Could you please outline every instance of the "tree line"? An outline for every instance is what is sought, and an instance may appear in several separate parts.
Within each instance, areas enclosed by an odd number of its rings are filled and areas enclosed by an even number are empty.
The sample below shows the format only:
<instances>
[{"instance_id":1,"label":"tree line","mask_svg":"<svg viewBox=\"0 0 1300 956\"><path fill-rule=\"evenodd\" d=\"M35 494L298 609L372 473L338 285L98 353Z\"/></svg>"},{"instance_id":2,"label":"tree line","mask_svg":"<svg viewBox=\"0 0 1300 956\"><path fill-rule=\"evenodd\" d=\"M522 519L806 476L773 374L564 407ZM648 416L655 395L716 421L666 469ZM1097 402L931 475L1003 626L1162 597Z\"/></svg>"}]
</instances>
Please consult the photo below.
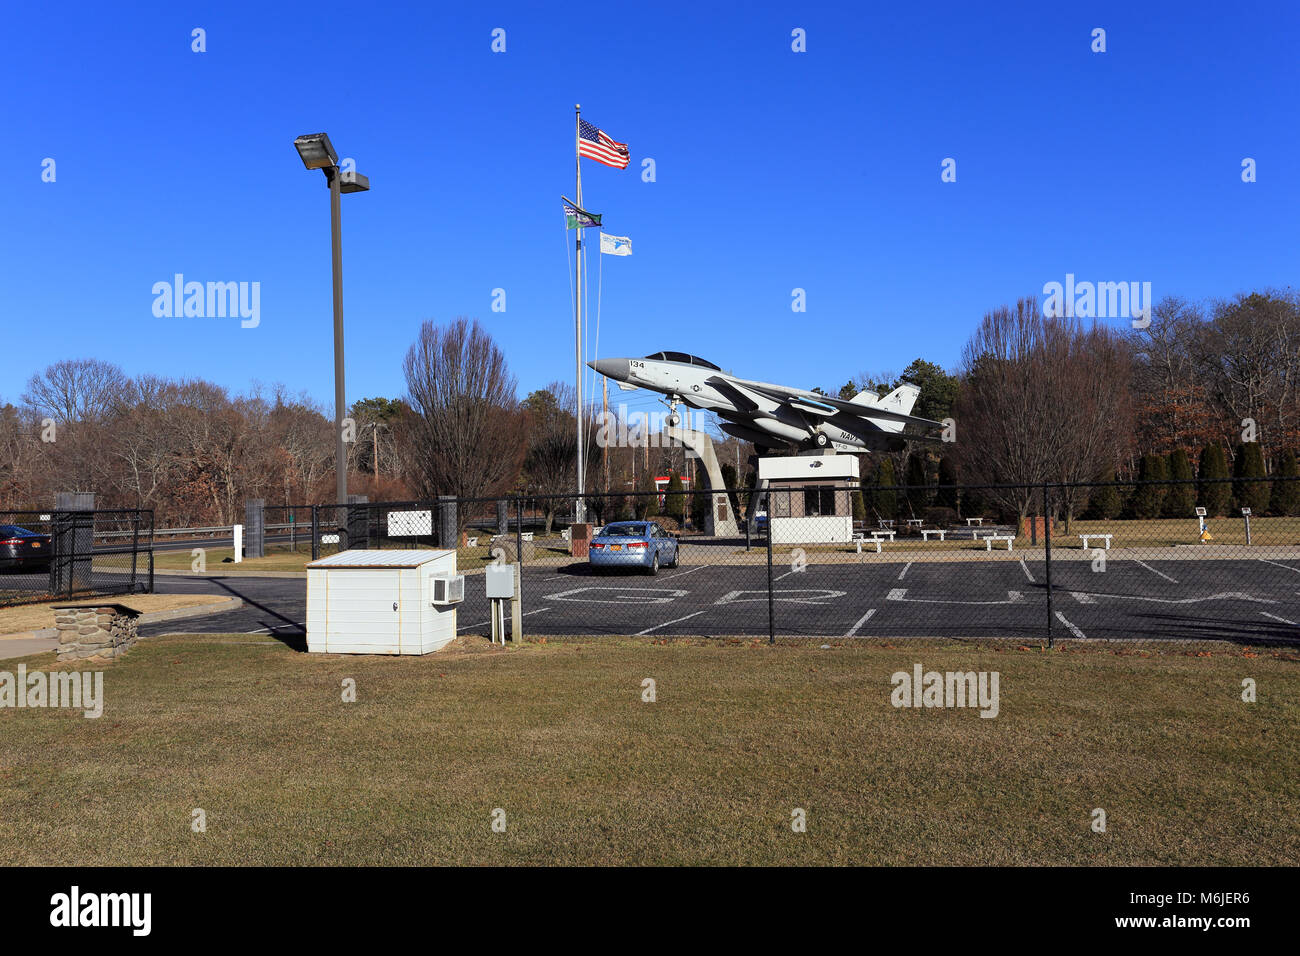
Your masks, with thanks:
<instances>
[{"instance_id":1,"label":"tree line","mask_svg":"<svg viewBox=\"0 0 1300 956\"><path fill-rule=\"evenodd\" d=\"M1145 328L1131 328L1045 315L1033 297L985 313L951 371L919 357L899 374L860 374L827 393L849 398L865 389L883 395L906 381L921 387L913 415L951 423L952 442L862 456L863 487L854 511L892 517L933 507L1025 515L1033 504L1031 487L1047 482L1200 480L1198 487L1149 485L1128 495L1106 490L1063 492L1063 515L1186 516L1198 503L1215 514L1246 505L1258 513L1297 513L1289 483L1265 480L1295 474L1300 433L1300 299L1295 292L1268 290L1200 304L1170 297L1156 304ZM0 405L0 508L48 508L57 490L95 490L100 506L152 508L159 526L226 524L238 519L246 498L261 497L270 505L327 502L333 498L334 426L330 409L278 386L239 394L210 381L149 375L130 377L108 361L63 360L31 376L17 404ZM575 486L578 435L573 387L556 382L522 397L503 351L477 321L461 318L446 324L424 323L403 361L404 394L359 400L347 412L349 489L375 500L568 494ZM598 404L585 409L588 490L607 496L595 505L599 519L664 508L678 521L707 506L705 497L681 495L684 477L703 489L705 478L685 450L647 434L639 444L599 442ZM730 437L715 444L733 504L743 507L753 446ZM617 496L652 491L662 475L673 483L666 501ZM962 497L938 485L1007 485ZM905 494L877 491L900 483L915 487Z\"/></svg>"}]
</instances>

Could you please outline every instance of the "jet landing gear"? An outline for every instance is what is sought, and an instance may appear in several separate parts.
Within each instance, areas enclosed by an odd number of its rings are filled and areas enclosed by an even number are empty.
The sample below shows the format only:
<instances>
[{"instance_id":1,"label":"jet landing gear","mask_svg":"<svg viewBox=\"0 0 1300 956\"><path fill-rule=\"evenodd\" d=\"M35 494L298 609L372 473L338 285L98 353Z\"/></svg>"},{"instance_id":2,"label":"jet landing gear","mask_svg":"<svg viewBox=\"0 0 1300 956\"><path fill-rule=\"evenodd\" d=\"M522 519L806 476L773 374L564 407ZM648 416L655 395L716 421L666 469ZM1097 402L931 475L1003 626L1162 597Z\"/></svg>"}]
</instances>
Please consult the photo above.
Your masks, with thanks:
<instances>
[{"instance_id":1,"label":"jet landing gear","mask_svg":"<svg viewBox=\"0 0 1300 956\"><path fill-rule=\"evenodd\" d=\"M678 427L682 422L681 416L677 411L677 407L682 401L680 397L676 395L671 395L667 404L669 408L669 413L665 419L665 424L670 427Z\"/></svg>"}]
</instances>

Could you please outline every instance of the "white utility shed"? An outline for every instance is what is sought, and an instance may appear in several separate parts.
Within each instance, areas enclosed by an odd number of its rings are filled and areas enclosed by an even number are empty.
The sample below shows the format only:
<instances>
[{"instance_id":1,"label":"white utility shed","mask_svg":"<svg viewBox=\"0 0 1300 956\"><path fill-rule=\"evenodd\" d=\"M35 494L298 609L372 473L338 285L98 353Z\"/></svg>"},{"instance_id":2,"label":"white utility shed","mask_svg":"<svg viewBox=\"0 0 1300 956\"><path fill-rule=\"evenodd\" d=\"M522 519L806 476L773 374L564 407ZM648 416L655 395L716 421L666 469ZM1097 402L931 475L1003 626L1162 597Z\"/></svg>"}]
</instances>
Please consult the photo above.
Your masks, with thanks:
<instances>
[{"instance_id":1,"label":"white utility shed","mask_svg":"<svg viewBox=\"0 0 1300 956\"><path fill-rule=\"evenodd\" d=\"M334 653L403 654L423 655L441 649L457 635L456 602L463 599L463 577L456 574L456 552L452 550L348 550L307 564L307 640L309 652Z\"/></svg>"}]
</instances>

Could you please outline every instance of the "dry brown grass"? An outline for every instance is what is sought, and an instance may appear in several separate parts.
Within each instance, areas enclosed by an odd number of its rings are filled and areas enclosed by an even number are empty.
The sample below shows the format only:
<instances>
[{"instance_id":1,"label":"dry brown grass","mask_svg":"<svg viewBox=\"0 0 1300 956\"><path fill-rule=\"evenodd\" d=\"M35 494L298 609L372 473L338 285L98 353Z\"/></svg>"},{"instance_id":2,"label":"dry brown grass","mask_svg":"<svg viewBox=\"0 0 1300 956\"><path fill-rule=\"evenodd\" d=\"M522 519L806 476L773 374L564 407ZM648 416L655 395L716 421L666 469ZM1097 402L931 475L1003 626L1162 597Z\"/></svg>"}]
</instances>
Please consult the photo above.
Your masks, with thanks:
<instances>
[{"instance_id":1,"label":"dry brown grass","mask_svg":"<svg viewBox=\"0 0 1300 956\"><path fill-rule=\"evenodd\" d=\"M0 709L0 857L14 864L1295 864L1300 861L1300 674L1295 656L1234 653L1207 657L936 645L812 647L636 640L531 644L500 651L475 640L422 659L299 654L266 637L209 635L146 640L105 673L105 715L94 721L66 711ZM1001 715L989 721L970 710L898 710L889 705L889 675L917 663L936 670L997 670L1001 675ZM1245 676L1258 680L1259 702L1243 704L1239 685ZM1089 814L1098 806L1109 814L1108 832L1092 833ZM357 703L341 702L343 679L357 680ZM808 832L791 832L794 808L807 810ZM657 681L657 703L640 700L645 677ZM190 831L195 807L207 812L207 833ZM506 810L506 833L489 828L494 807Z\"/></svg>"}]
</instances>

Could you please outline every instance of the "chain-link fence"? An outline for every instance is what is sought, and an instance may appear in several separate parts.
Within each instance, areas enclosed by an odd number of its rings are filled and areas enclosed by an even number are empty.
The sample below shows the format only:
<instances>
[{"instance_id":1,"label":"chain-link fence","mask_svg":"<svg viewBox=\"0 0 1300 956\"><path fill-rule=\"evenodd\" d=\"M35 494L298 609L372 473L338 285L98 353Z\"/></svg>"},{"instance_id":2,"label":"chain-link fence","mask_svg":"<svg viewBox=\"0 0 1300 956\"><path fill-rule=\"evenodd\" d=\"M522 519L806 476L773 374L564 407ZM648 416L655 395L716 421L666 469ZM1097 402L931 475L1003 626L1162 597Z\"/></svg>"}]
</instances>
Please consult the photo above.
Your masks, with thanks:
<instances>
[{"instance_id":1,"label":"chain-link fence","mask_svg":"<svg viewBox=\"0 0 1300 956\"><path fill-rule=\"evenodd\" d=\"M55 600L89 594L147 593L153 591L153 511L144 510L96 510L76 511L52 509L48 511L0 511L0 606Z\"/></svg>"},{"instance_id":2,"label":"chain-link fence","mask_svg":"<svg viewBox=\"0 0 1300 956\"><path fill-rule=\"evenodd\" d=\"M555 495L267 509L267 552L291 548L320 557L343 548L455 548L467 583L458 626L463 633L486 633L491 619L481 572L491 562L517 563L522 570L523 630L527 636L651 635L655 636L836 641L928 638L1033 642L1223 642L1282 644L1300 642L1300 486L1296 479L865 487L854 482L786 483L731 493L729 510L708 490L585 496L581 504L586 521L576 521L577 497Z\"/></svg>"}]
</instances>

